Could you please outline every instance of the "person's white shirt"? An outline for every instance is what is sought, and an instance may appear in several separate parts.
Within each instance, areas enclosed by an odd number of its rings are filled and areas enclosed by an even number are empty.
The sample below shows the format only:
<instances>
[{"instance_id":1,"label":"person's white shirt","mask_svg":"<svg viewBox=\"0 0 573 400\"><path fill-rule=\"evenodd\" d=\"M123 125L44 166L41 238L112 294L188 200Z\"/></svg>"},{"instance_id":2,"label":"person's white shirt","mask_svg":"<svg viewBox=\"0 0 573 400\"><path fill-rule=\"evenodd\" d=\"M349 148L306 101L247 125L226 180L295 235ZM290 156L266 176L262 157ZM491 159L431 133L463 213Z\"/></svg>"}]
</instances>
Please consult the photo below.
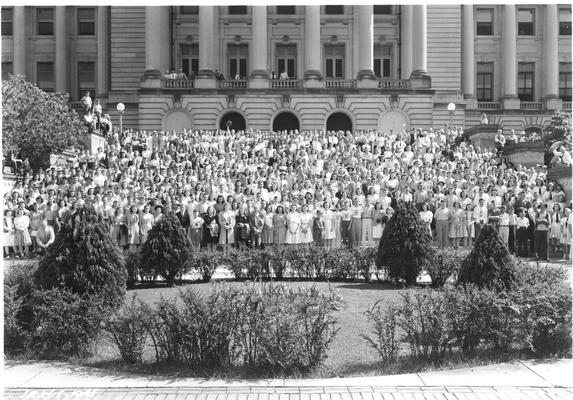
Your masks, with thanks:
<instances>
[{"instance_id":1,"label":"person's white shirt","mask_svg":"<svg viewBox=\"0 0 573 400\"><path fill-rule=\"evenodd\" d=\"M288 73L285 71L284 71L280 73L280 77L278 77L282 80L288 80L289 78Z\"/></svg>"},{"instance_id":2,"label":"person's white shirt","mask_svg":"<svg viewBox=\"0 0 573 400\"><path fill-rule=\"evenodd\" d=\"M473 213L473 218L477 223L482 222L487 223L488 219L488 210L484 203L484 205L482 206L476 206Z\"/></svg>"}]
</instances>

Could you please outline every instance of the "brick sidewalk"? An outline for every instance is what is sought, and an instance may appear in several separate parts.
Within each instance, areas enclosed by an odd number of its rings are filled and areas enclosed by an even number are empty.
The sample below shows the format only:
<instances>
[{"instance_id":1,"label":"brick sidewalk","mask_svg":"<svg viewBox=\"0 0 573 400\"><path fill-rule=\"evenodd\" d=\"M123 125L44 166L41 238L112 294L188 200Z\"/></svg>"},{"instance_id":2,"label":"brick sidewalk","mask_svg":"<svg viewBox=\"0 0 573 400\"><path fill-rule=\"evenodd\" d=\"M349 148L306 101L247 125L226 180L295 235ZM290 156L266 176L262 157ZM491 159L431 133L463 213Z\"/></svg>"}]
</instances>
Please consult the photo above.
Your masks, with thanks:
<instances>
[{"instance_id":1,"label":"brick sidewalk","mask_svg":"<svg viewBox=\"0 0 573 400\"><path fill-rule=\"evenodd\" d=\"M109 400L272 400L536 400L572 400L573 390L569 388L502 387L434 386L414 387L400 386L390 387L386 386L380 387L365 387L217 387L201 388L179 387L169 388L162 387L134 388L31 389L6 389L4 395L6 400L58 399Z\"/></svg>"}]
</instances>

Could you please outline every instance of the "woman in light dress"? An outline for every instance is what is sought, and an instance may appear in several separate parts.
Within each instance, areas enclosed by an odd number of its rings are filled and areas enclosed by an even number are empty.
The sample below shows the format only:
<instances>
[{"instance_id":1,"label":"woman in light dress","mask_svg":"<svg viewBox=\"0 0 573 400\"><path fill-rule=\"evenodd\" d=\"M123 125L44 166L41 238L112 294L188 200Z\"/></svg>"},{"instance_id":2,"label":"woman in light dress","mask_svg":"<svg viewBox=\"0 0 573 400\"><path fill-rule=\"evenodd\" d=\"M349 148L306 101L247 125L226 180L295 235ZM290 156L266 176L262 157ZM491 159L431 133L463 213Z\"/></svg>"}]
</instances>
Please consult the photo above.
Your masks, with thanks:
<instances>
[{"instance_id":1,"label":"woman in light dress","mask_svg":"<svg viewBox=\"0 0 573 400\"><path fill-rule=\"evenodd\" d=\"M314 216L309 210L309 205L303 204L301 208L300 219L300 223L299 237L298 242L306 247L310 245L313 241L313 235L312 231Z\"/></svg>"},{"instance_id":2,"label":"woman in light dress","mask_svg":"<svg viewBox=\"0 0 573 400\"><path fill-rule=\"evenodd\" d=\"M8 209L4 212L3 231L3 240L5 255L6 258L10 259L10 253L14 246L14 227L13 214L12 210ZM16 257L20 257L19 256L14 252Z\"/></svg>"},{"instance_id":3,"label":"woman in light dress","mask_svg":"<svg viewBox=\"0 0 573 400\"><path fill-rule=\"evenodd\" d=\"M16 212L16 216L13 223L14 229L14 247L17 255L24 257L28 255L28 247L32 244L31 237L29 232L30 220L28 216L24 214L24 210L19 208Z\"/></svg>"},{"instance_id":4,"label":"woman in light dress","mask_svg":"<svg viewBox=\"0 0 573 400\"><path fill-rule=\"evenodd\" d=\"M134 204L130 209L127 218L128 238L129 248L131 252L135 251L141 242L139 221L138 210Z\"/></svg>"},{"instance_id":5,"label":"woman in light dress","mask_svg":"<svg viewBox=\"0 0 573 400\"><path fill-rule=\"evenodd\" d=\"M324 228L323 233L323 242L326 249L332 249L336 237L335 230L335 213L329 207L328 202L324 202L324 207L325 211L321 217L323 224Z\"/></svg>"},{"instance_id":6,"label":"woman in light dress","mask_svg":"<svg viewBox=\"0 0 573 400\"><path fill-rule=\"evenodd\" d=\"M449 236L453 243L453 247L457 249L460 244L460 240L466 237L467 233L463 222L464 218L464 211L460 207L460 202L456 200L453 203L453 208L449 218L450 220L450 229Z\"/></svg>"},{"instance_id":7,"label":"woman in light dress","mask_svg":"<svg viewBox=\"0 0 573 400\"><path fill-rule=\"evenodd\" d=\"M561 221L563 218L561 211L561 207L558 203L554 203L552 211L550 213L550 219L551 223L550 228L550 242L552 246L553 252L559 252L558 246L559 247L561 243Z\"/></svg>"},{"instance_id":8,"label":"woman in light dress","mask_svg":"<svg viewBox=\"0 0 573 400\"><path fill-rule=\"evenodd\" d=\"M149 232L152 228L154 223L154 216L150 213L151 207L148 205L144 205L143 211L141 215L140 222L141 243L146 243Z\"/></svg>"},{"instance_id":9,"label":"woman in light dress","mask_svg":"<svg viewBox=\"0 0 573 400\"><path fill-rule=\"evenodd\" d=\"M473 240L475 236L475 222L473 214L473 205L469 202L465 207L464 216L466 229L465 244L466 247L471 248L473 244Z\"/></svg>"},{"instance_id":10,"label":"woman in light dress","mask_svg":"<svg viewBox=\"0 0 573 400\"><path fill-rule=\"evenodd\" d=\"M227 202L224 207L224 211L219 214L217 229L220 225L220 231L219 242L223 247L223 251L226 252L235 242L235 237L234 233L236 221L236 216L235 212L231 209L231 205ZM214 208L211 212L211 206L208 211L213 213L215 212ZM212 226L214 222L210 222L210 226Z\"/></svg>"},{"instance_id":11,"label":"woman in light dress","mask_svg":"<svg viewBox=\"0 0 573 400\"><path fill-rule=\"evenodd\" d=\"M296 245L300 243L299 239L300 235L299 233L301 225L301 214L297 212L297 206L292 204L290 210L286 217L286 224L287 232L286 230L285 244Z\"/></svg>"},{"instance_id":12,"label":"woman in light dress","mask_svg":"<svg viewBox=\"0 0 573 400\"><path fill-rule=\"evenodd\" d=\"M332 203L331 209L333 216L332 215L333 223L333 228L335 237L333 239L332 248L339 248L342 242L341 237L341 213L338 204Z\"/></svg>"}]
</instances>

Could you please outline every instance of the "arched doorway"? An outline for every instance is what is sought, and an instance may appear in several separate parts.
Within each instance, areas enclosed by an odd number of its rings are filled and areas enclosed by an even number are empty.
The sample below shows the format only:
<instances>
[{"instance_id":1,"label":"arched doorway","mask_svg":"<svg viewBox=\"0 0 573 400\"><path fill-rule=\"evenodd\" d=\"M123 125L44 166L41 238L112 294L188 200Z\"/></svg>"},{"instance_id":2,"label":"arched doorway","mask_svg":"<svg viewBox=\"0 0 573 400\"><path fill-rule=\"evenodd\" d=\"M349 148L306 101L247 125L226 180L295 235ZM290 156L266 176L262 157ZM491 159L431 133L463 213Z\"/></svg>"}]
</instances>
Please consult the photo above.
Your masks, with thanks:
<instances>
[{"instance_id":1,"label":"arched doorway","mask_svg":"<svg viewBox=\"0 0 573 400\"><path fill-rule=\"evenodd\" d=\"M192 123L191 118L188 112L181 110L176 110L165 115L163 122L163 130L167 132L174 131L181 132L185 129L192 129Z\"/></svg>"},{"instance_id":2,"label":"arched doorway","mask_svg":"<svg viewBox=\"0 0 573 400\"><path fill-rule=\"evenodd\" d=\"M286 130L288 131L295 130L300 130L300 125L298 117L294 114L290 112L282 112L275 116L272 126L273 131L282 131Z\"/></svg>"},{"instance_id":3,"label":"arched doorway","mask_svg":"<svg viewBox=\"0 0 573 400\"><path fill-rule=\"evenodd\" d=\"M244 116L238 112L232 111L227 113L222 116L219 122L219 128L225 130L226 130L229 125L229 128L237 131L246 129L246 122Z\"/></svg>"},{"instance_id":4,"label":"arched doorway","mask_svg":"<svg viewBox=\"0 0 573 400\"><path fill-rule=\"evenodd\" d=\"M326 123L326 127L327 131L337 131L341 130L346 132L347 131L353 131L353 126L351 118L346 114L342 112L333 112L327 119Z\"/></svg>"}]
</instances>

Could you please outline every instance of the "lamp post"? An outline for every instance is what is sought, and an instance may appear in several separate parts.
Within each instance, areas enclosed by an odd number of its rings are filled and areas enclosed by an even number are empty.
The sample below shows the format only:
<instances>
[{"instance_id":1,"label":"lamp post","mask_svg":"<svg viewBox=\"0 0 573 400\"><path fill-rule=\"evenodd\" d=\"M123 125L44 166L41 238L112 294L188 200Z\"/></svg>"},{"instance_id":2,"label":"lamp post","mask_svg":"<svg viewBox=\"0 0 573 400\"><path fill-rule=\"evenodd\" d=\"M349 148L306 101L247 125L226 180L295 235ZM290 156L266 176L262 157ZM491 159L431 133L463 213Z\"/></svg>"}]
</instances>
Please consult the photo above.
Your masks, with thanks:
<instances>
[{"instance_id":1,"label":"lamp post","mask_svg":"<svg viewBox=\"0 0 573 400\"><path fill-rule=\"evenodd\" d=\"M119 140L121 142L123 134L122 117L123 113L125 109L125 105L121 102L117 104L116 108L119 114L120 121L120 125Z\"/></svg>"},{"instance_id":2,"label":"lamp post","mask_svg":"<svg viewBox=\"0 0 573 400\"><path fill-rule=\"evenodd\" d=\"M452 124L452 120L456 107L457 106L453 103L449 103L447 107L448 113L449 111L450 119L449 124L449 128L451 131Z\"/></svg>"}]
</instances>

